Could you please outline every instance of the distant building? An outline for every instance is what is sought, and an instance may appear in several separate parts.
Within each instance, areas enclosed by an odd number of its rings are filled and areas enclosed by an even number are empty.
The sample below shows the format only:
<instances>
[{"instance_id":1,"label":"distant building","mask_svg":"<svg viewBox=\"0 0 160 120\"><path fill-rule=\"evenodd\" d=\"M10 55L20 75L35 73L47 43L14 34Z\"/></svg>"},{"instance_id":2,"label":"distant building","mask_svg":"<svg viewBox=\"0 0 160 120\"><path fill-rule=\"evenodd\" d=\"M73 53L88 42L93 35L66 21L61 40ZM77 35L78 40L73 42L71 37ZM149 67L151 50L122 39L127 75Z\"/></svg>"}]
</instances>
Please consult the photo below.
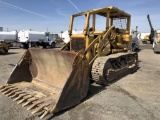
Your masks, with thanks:
<instances>
[{"instance_id":1,"label":"distant building","mask_svg":"<svg viewBox=\"0 0 160 120\"><path fill-rule=\"evenodd\" d=\"M3 31L3 27L0 27L0 31Z\"/></svg>"}]
</instances>

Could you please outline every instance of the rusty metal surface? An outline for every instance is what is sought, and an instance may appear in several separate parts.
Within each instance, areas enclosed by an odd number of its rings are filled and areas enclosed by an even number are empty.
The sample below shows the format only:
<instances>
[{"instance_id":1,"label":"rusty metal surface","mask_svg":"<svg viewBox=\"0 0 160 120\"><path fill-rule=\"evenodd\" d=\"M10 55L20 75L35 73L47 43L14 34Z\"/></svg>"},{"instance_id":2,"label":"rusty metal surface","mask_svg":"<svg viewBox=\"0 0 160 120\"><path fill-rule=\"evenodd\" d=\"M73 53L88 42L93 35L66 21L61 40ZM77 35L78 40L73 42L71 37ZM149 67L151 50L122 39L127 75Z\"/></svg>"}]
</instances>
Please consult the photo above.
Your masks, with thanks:
<instances>
[{"instance_id":1,"label":"rusty metal surface","mask_svg":"<svg viewBox=\"0 0 160 120\"><path fill-rule=\"evenodd\" d=\"M82 99L86 97L88 91L89 85L89 64L86 58L82 55L77 54L76 56L74 52L56 50L50 49L43 49L33 48L26 51L18 63L15 67L8 80L7 85L0 88L2 93L9 97L15 101L23 106L29 106L28 110L35 108L32 114L36 114L37 112L41 112L41 118L45 117L48 113L55 113L67 108L71 107L79 103Z\"/></svg>"},{"instance_id":2,"label":"rusty metal surface","mask_svg":"<svg viewBox=\"0 0 160 120\"><path fill-rule=\"evenodd\" d=\"M72 64L74 60L75 54L71 52L66 51L62 51L49 49L50 50L38 49L30 49L29 51L31 55L30 68L31 73L34 79L39 80L37 81L42 81L49 84L54 85L60 88L63 88L64 85L68 77L69 77L72 70Z\"/></svg>"},{"instance_id":3,"label":"rusty metal surface","mask_svg":"<svg viewBox=\"0 0 160 120\"><path fill-rule=\"evenodd\" d=\"M86 44L85 46L86 42L84 38L72 38L71 47L72 45L72 50L74 51L78 51L82 50L86 48Z\"/></svg>"}]
</instances>

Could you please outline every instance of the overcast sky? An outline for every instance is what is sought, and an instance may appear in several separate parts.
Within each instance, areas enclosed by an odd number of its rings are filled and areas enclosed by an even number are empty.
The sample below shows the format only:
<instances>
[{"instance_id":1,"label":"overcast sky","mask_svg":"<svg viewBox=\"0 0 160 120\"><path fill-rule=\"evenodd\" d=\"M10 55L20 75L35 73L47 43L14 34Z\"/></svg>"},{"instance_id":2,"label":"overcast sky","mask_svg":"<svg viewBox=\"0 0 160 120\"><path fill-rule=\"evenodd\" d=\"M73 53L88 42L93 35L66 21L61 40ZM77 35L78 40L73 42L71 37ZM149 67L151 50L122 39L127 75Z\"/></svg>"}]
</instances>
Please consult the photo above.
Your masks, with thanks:
<instances>
[{"instance_id":1,"label":"overcast sky","mask_svg":"<svg viewBox=\"0 0 160 120\"><path fill-rule=\"evenodd\" d=\"M132 18L131 23L131 29L135 29L137 25L140 32L150 32L150 29L149 24L147 18L147 14L149 14L151 19L152 24L155 30L156 29L160 29L160 0L0 0L0 24L4 29L6 32L8 28L9 31L15 30L30 29L40 31L46 31L59 33L60 31L64 31L68 30L69 23L70 17L73 14L89 10L96 8L99 8L109 6L113 6L125 11L130 14L131 14Z\"/></svg>"}]
</instances>

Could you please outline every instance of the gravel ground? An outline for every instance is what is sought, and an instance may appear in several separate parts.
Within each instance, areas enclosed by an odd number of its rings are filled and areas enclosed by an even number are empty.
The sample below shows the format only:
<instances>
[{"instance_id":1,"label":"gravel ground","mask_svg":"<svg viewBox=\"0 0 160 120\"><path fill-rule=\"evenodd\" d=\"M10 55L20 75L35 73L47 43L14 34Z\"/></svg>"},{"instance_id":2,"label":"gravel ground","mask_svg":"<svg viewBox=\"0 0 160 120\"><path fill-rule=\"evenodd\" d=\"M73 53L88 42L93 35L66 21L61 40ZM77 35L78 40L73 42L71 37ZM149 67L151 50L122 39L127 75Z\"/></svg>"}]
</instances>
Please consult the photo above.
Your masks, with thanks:
<instances>
[{"instance_id":1,"label":"gravel ground","mask_svg":"<svg viewBox=\"0 0 160 120\"><path fill-rule=\"evenodd\" d=\"M108 86L104 87L99 86L94 84L90 86L88 97L80 104L70 109L63 111L58 114L54 115L50 115L44 119L63 120L91 120L89 119L96 120L154 120L160 120L160 61L160 54L154 54L150 44L144 44L140 47L141 49L139 53L138 52L139 58L139 69L134 73L126 76ZM0 120L39 120L39 117L31 115L31 111L27 111L26 108L21 107L21 105L18 105L10 99L1 93L0 94ZM6 83L8 77L10 73L24 52L24 49L19 49L13 48L9 50L9 54L5 55L0 55L0 86Z\"/></svg>"}]
</instances>

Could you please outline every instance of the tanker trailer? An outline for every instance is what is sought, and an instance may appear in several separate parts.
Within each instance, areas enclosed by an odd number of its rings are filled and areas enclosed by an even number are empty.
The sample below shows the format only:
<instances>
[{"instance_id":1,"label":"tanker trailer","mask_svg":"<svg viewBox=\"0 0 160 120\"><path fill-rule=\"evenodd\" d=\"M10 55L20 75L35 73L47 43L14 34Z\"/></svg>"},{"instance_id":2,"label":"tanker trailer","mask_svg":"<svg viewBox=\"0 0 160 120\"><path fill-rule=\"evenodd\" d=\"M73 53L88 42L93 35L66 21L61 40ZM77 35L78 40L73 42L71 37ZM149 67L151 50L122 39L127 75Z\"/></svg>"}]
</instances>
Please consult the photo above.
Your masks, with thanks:
<instances>
[{"instance_id":1,"label":"tanker trailer","mask_svg":"<svg viewBox=\"0 0 160 120\"><path fill-rule=\"evenodd\" d=\"M2 31L0 33L0 41L3 41L9 44L10 44L10 46L16 47L20 47L21 45L22 44L18 42L17 35L17 31L12 31L8 32Z\"/></svg>"},{"instance_id":2,"label":"tanker trailer","mask_svg":"<svg viewBox=\"0 0 160 120\"><path fill-rule=\"evenodd\" d=\"M21 30L20 32L19 30L18 37L19 41L23 44L23 48L28 49L30 47L43 46L43 48L46 48L47 46L51 46L51 48L54 48L56 44L54 40L52 39L50 39L49 34L48 32L33 31L29 30Z\"/></svg>"}]
</instances>

